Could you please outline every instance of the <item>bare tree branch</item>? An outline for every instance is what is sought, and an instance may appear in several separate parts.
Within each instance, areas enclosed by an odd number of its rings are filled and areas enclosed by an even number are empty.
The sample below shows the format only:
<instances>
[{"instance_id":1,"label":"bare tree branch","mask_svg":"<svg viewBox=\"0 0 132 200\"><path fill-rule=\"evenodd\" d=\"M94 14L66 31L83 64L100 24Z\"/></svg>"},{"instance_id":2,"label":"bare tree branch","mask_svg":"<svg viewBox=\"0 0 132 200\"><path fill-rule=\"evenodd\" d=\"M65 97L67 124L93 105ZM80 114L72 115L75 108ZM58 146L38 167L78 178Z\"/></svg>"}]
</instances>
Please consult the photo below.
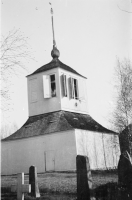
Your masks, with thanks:
<instances>
[{"instance_id":1,"label":"bare tree branch","mask_svg":"<svg viewBox=\"0 0 132 200\"><path fill-rule=\"evenodd\" d=\"M6 37L2 37L2 39L0 47L1 54L0 57L1 66L0 70L1 76L0 80L1 82L1 88L0 90L2 102L2 109L5 110L8 108L10 97L10 93L9 93L11 82L12 76L16 75L17 77L23 70L27 70L27 68L24 63L29 61L29 59L33 59L31 55L31 51L29 50L29 46L27 42L27 38L18 30L14 30L10 31Z\"/></svg>"},{"instance_id":2,"label":"bare tree branch","mask_svg":"<svg viewBox=\"0 0 132 200\"><path fill-rule=\"evenodd\" d=\"M124 12L129 13L131 14L132 12L130 11L129 11L122 9L117 5L117 6L120 10Z\"/></svg>"}]
</instances>

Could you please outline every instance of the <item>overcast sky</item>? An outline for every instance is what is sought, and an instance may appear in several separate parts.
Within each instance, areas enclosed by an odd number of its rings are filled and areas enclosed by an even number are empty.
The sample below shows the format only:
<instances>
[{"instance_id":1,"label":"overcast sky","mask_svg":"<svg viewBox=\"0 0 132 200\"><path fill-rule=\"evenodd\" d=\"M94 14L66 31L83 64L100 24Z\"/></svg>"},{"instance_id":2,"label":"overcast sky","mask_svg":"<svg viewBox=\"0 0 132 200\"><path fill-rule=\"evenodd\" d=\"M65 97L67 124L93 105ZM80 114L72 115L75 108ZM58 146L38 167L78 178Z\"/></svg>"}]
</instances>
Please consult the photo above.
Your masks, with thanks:
<instances>
[{"instance_id":1,"label":"overcast sky","mask_svg":"<svg viewBox=\"0 0 132 200\"><path fill-rule=\"evenodd\" d=\"M113 74L117 56L121 61L125 57L131 59L132 51L132 42L132 25L131 27L132 14L121 10L132 11L132 5L131 0L51 0L54 12L54 17L55 35L57 46L60 52L60 60L88 78L88 103L90 115L97 121L103 125L110 128L110 124L108 121L113 108L114 82L114 78ZM20 128L28 117L27 92L27 81L25 76L36 70L38 68L52 60L51 56L52 44L52 34L50 9L49 0L1 0L2 22L2 35L5 35L14 28L19 30L28 38L28 42L30 46L36 61L32 61L26 64L29 71L24 73L18 78L13 77L12 80L11 95L12 109L4 116L8 115L8 121L10 124L16 122Z\"/></svg>"}]
</instances>

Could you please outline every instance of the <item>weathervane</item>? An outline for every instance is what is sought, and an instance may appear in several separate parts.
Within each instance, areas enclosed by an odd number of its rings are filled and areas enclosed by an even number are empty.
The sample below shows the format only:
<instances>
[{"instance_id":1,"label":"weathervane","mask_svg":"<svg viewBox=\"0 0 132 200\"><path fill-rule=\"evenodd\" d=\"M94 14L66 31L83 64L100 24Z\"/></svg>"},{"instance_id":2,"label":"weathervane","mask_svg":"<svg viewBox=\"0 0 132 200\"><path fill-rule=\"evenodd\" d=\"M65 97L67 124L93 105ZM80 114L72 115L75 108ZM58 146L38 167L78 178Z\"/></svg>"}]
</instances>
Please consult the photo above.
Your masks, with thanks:
<instances>
[{"instance_id":1,"label":"weathervane","mask_svg":"<svg viewBox=\"0 0 132 200\"><path fill-rule=\"evenodd\" d=\"M54 58L58 58L60 54L59 50L57 48L55 38L54 27L53 14L53 10L52 5L49 1L49 3L51 6L51 17L52 25L53 39L53 50L51 52L51 56Z\"/></svg>"}]
</instances>

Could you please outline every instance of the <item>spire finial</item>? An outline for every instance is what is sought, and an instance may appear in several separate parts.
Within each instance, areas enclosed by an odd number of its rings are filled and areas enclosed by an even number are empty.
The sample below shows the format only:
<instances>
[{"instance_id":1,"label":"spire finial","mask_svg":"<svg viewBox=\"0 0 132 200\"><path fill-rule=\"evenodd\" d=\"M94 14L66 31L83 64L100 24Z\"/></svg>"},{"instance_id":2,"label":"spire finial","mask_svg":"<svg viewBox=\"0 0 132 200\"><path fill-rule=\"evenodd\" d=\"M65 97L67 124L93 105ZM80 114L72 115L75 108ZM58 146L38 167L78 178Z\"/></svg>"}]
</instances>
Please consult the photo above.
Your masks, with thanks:
<instances>
[{"instance_id":1,"label":"spire finial","mask_svg":"<svg viewBox=\"0 0 132 200\"><path fill-rule=\"evenodd\" d=\"M49 1L49 3L51 6L51 16L52 26L53 40L53 48L51 52L51 56L54 58L52 59L57 58L60 56L60 53L58 49L57 48L55 38L54 27L53 14L53 10L52 5Z\"/></svg>"}]
</instances>

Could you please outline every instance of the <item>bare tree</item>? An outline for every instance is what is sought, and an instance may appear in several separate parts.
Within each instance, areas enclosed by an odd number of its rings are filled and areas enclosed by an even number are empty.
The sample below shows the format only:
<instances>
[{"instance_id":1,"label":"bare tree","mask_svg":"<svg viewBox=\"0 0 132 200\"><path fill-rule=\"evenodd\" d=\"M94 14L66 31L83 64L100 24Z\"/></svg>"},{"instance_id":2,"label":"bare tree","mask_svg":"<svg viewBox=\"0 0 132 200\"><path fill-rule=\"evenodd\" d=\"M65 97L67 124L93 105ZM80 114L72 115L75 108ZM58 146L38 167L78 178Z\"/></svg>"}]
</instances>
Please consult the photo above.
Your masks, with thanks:
<instances>
[{"instance_id":1,"label":"bare tree","mask_svg":"<svg viewBox=\"0 0 132 200\"><path fill-rule=\"evenodd\" d=\"M117 88L116 86L117 92L117 96L116 107L114 113L114 124L116 128L117 131L120 132L128 126L132 121L132 66L130 60L126 59L123 60L125 61L120 62L118 58L117 63L116 70L117 84Z\"/></svg>"},{"instance_id":2,"label":"bare tree","mask_svg":"<svg viewBox=\"0 0 132 200\"><path fill-rule=\"evenodd\" d=\"M22 71L20 70L25 70L27 69L24 64L25 64L25 61L27 61L31 58L32 58L27 42L27 38L18 30L11 30L6 37L2 37L2 39L0 47L1 54L0 58L1 66L0 70L1 74L1 89L0 89L2 104L2 109L6 110L10 99L10 95L9 90L11 82L13 75L17 75L21 73Z\"/></svg>"}]
</instances>

